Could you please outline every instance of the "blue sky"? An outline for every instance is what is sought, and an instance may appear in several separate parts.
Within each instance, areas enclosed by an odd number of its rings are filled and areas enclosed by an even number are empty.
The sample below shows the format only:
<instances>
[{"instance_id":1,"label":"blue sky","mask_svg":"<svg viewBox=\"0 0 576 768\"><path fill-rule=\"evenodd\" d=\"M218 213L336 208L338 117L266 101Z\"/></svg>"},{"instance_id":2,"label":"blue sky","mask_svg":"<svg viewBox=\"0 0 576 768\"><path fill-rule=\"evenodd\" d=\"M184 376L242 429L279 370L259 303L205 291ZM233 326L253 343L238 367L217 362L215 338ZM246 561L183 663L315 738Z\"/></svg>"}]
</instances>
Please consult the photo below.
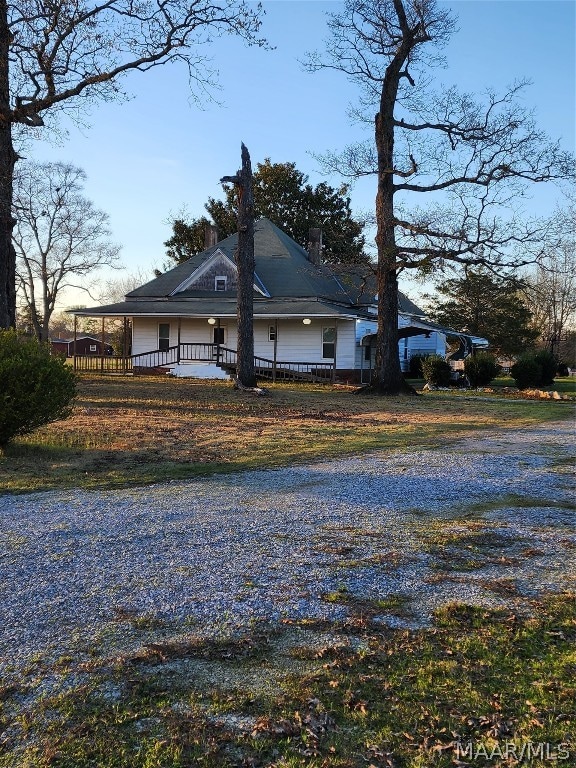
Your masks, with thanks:
<instances>
[{"instance_id":1,"label":"blue sky","mask_svg":"<svg viewBox=\"0 0 576 768\"><path fill-rule=\"evenodd\" d=\"M125 82L133 98L125 103L99 104L92 109L89 129L66 124L68 134L58 145L44 139L34 142L28 155L40 160L60 160L82 166L88 174L86 194L110 216L114 240L122 245L121 260L126 272L150 271L164 262L164 241L171 235L167 220L185 205L191 215L201 215L208 196L221 197L220 177L234 173L240 164L240 141L246 142L254 165L268 156L274 162L292 161L315 184L324 179L312 154L338 149L363 135L359 126L352 126L346 113L348 104L355 100L355 88L338 72L305 73L299 63L307 50L320 49L326 36L326 12L337 10L340 4L321 0L263 0L266 13L262 32L276 49L269 51L246 47L229 37L217 41L208 53L213 56L221 88L213 94L218 101L203 100L201 107L191 99L184 68L170 65L145 74L134 73ZM572 0L461 0L445 3L456 12L459 27L447 49L448 69L436 71L439 79L473 92L492 86L500 90L520 78L529 78L533 83L526 93L526 104L535 107L539 124L572 151L576 144L575 25L576 5ZM375 182L371 178L355 185L351 192L352 206L357 212L374 209ZM538 191L531 206L538 211L553 209L555 190ZM63 303L94 304L87 298L67 293ZM336 187L341 180L333 176L326 180Z\"/></svg>"}]
</instances>

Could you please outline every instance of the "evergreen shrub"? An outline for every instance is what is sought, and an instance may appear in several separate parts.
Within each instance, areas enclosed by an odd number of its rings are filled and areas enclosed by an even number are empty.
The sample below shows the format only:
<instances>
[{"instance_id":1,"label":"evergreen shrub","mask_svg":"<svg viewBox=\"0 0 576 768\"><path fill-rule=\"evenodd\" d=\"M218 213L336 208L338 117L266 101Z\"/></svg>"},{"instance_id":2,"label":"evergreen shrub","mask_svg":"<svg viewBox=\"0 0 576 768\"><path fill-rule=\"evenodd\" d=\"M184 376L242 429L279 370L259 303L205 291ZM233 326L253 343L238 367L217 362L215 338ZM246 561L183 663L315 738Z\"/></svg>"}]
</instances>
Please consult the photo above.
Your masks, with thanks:
<instances>
[{"instance_id":1,"label":"evergreen shrub","mask_svg":"<svg viewBox=\"0 0 576 768\"><path fill-rule=\"evenodd\" d=\"M516 362L512 365L510 372L516 383L519 389L525 389L531 387L539 387L542 375L542 371L541 367L531 354L527 354L519 357Z\"/></svg>"},{"instance_id":2,"label":"evergreen shrub","mask_svg":"<svg viewBox=\"0 0 576 768\"><path fill-rule=\"evenodd\" d=\"M421 360L422 372L426 383L432 386L438 386L442 387L449 386L451 382L451 367L444 357L437 355L429 355Z\"/></svg>"},{"instance_id":3,"label":"evergreen shrub","mask_svg":"<svg viewBox=\"0 0 576 768\"><path fill-rule=\"evenodd\" d=\"M511 367L511 375L515 379L517 386L521 389L532 387L550 387L554 382L554 378L557 368L558 363L554 355L547 351L542 351L537 353L528 353L519 357L515 364Z\"/></svg>"},{"instance_id":4,"label":"evergreen shrub","mask_svg":"<svg viewBox=\"0 0 576 768\"><path fill-rule=\"evenodd\" d=\"M501 369L494 356L486 352L478 352L478 353L465 359L464 364L464 371L469 382L472 387L481 387L489 385L492 380L497 376Z\"/></svg>"},{"instance_id":5,"label":"evergreen shrub","mask_svg":"<svg viewBox=\"0 0 576 768\"><path fill-rule=\"evenodd\" d=\"M553 385L555 376L558 368L558 360L552 353L546 350L535 353L534 357L536 361L540 366L542 371L540 385L545 387Z\"/></svg>"},{"instance_id":6,"label":"evergreen shrub","mask_svg":"<svg viewBox=\"0 0 576 768\"><path fill-rule=\"evenodd\" d=\"M49 346L38 342L34 339L21 337L13 330L0 330L0 448L4 447L16 436L27 434L47 423L67 417L71 411L72 403L76 393L76 382L74 373L60 356L51 356Z\"/></svg>"},{"instance_id":7,"label":"evergreen shrub","mask_svg":"<svg viewBox=\"0 0 576 768\"><path fill-rule=\"evenodd\" d=\"M422 365L422 361L426 355L416 354L410 357L409 366L409 374L411 378L423 378Z\"/></svg>"}]
</instances>

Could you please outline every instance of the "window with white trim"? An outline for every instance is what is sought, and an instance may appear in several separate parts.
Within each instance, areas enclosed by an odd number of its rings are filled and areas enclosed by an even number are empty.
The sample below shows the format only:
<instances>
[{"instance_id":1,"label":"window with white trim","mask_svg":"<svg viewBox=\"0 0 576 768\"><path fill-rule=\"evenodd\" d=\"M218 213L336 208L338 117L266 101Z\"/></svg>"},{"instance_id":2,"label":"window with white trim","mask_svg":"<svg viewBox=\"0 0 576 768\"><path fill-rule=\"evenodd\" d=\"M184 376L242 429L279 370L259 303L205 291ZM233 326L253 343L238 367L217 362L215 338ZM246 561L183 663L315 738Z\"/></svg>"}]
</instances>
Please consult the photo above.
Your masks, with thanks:
<instances>
[{"instance_id":1,"label":"window with white trim","mask_svg":"<svg viewBox=\"0 0 576 768\"><path fill-rule=\"evenodd\" d=\"M170 346L170 323L158 323L158 349L163 351L168 349Z\"/></svg>"},{"instance_id":2,"label":"window with white trim","mask_svg":"<svg viewBox=\"0 0 576 768\"><path fill-rule=\"evenodd\" d=\"M334 359L335 355L336 339L336 328L332 326L333 327L323 327L322 332L322 358Z\"/></svg>"},{"instance_id":3,"label":"window with white trim","mask_svg":"<svg viewBox=\"0 0 576 768\"><path fill-rule=\"evenodd\" d=\"M214 290L218 292L226 291L227 287L227 276L215 276Z\"/></svg>"},{"instance_id":4,"label":"window with white trim","mask_svg":"<svg viewBox=\"0 0 576 768\"><path fill-rule=\"evenodd\" d=\"M269 325L269 330L268 335L269 341L273 342L276 341L277 335L276 327L275 325L271 325L270 327Z\"/></svg>"},{"instance_id":5,"label":"window with white trim","mask_svg":"<svg viewBox=\"0 0 576 768\"><path fill-rule=\"evenodd\" d=\"M97 345L95 344L91 344L89 347L89 351L92 352L96 352L97 350Z\"/></svg>"}]
</instances>

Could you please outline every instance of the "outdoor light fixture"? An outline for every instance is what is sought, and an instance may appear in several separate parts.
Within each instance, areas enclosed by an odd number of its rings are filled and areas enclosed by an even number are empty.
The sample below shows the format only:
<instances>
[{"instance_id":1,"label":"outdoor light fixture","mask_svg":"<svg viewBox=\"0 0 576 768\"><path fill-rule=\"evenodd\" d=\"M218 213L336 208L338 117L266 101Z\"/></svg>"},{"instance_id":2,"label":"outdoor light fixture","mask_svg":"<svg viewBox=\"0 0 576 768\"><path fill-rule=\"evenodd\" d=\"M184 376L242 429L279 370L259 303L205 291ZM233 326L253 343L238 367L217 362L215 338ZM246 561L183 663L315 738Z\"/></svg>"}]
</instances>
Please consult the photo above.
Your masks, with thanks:
<instances>
[{"instance_id":1,"label":"outdoor light fixture","mask_svg":"<svg viewBox=\"0 0 576 768\"><path fill-rule=\"evenodd\" d=\"M304 325L310 325L311 323L311 319L309 318L304 318L302 322L303 322Z\"/></svg>"},{"instance_id":2,"label":"outdoor light fixture","mask_svg":"<svg viewBox=\"0 0 576 768\"><path fill-rule=\"evenodd\" d=\"M209 318L208 319L208 324L213 325L217 324L216 323L216 319L215 319L211 317Z\"/></svg>"}]
</instances>

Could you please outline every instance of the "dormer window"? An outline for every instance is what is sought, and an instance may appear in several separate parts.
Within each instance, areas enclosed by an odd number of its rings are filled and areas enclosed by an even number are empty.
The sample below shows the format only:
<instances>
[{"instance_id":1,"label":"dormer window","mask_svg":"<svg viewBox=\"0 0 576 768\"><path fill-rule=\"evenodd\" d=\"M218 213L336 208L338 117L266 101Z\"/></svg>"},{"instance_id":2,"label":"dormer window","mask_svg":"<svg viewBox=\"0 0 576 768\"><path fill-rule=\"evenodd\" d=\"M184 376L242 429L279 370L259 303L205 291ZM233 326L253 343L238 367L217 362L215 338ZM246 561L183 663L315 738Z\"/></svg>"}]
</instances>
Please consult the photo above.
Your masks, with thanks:
<instances>
[{"instance_id":1,"label":"dormer window","mask_svg":"<svg viewBox=\"0 0 576 768\"><path fill-rule=\"evenodd\" d=\"M222 291L226 291L227 287L227 276L215 276L214 290L217 292Z\"/></svg>"}]
</instances>

